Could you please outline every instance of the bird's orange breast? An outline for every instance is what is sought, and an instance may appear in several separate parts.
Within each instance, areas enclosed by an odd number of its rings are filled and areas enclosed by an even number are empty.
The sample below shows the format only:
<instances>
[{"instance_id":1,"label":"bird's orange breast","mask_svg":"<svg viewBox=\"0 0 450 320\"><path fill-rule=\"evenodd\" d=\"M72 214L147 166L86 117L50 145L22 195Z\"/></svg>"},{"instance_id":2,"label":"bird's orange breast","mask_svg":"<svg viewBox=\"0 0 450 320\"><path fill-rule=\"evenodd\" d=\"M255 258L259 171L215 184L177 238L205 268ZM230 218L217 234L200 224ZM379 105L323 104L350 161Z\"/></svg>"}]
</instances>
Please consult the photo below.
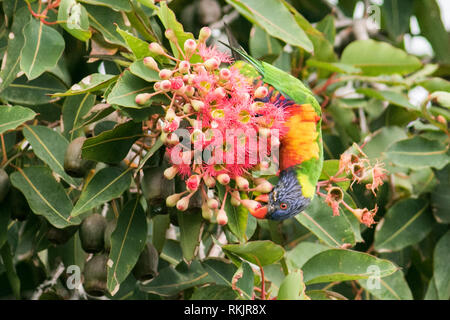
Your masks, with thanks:
<instances>
[{"instance_id":1,"label":"bird's orange breast","mask_svg":"<svg viewBox=\"0 0 450 320\"><path fill-rule=\"evenodd\" d=\"M320 119L320 117L315 111L313 107L309 104L300 105L294 104L285 109L288 115L285 125L288 129L288 131L283 137L281 141L280 158L280 169L283 170L294 165L297 165L312 158L319 158L319 152L317 123Z\"/></svg>"}]
</instances>

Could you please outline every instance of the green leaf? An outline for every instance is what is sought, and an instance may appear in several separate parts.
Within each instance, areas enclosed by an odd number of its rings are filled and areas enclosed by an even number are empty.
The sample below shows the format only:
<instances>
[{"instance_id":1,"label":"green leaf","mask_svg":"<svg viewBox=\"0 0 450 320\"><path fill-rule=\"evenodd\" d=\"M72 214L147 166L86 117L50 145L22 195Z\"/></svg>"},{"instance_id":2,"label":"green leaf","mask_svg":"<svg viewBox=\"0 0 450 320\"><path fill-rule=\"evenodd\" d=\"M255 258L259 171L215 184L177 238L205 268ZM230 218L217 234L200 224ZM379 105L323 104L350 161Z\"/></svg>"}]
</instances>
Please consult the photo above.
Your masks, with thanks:
<instances>
[{"instance_id":1,"label":"green leaf","mask_svg":"<svg viewBox=\"0 0 450 320\"><path fill-rule=\"evenodd\" d=\"M242 262L241 265L235 275L236 278L236 274L240 274L240 276L236 283L236 287L238 287L241 291L244 296L248 299L252 299L254 288L255 277L254 274L253 270L250 265L246 262Z\"/></svg>"},{"instance_id":2,"label":"green leaf","mask_svg":"<svg viewBox=\"0 0 450 320\"><path fill-rule=\"evenodd\" d=\"M37 114L31 109L19 106L0 106L0 133L6 132L6 131L15 129L16 128L23 123L34 118Z\"/></svg>"},{"instance_id":3,"label":"green leaf","mask_svg":"<svg viewBox=\"0 0 450 320\"><path fill-rule=\"evenodd\" d=\"M436 177L438 181L437 185L431 194L431 204L433 208L433 213L436 220L440 223L450 224L450 213L448 209L450 206L450 195L448 191L450 188L450 166L446 166L445 168L436 172Z\"/></svg>"},{"instance_id":4,"label":"green leaf","mask_svg":"<svg viewBox=\"0 0 450 320\"><path fill-rule=\"evenodd\" d=\"M320 174L319 180L327 180L329 179L336 174L339 170L339 160L335 159L331 159L333 160L325 160L323 164L321 175ZM350 182L348 181L343 181L345 182L341 182L335 183L339 186L345 190L350 186ZM345 178L347 174L343 173L336 178Z\"/></svg>"},{"instance_id":5,"label":"green leaf","mask_svg":"<svg viewBox=\"0 0 450 320\"><path fill-rule=\"evenodd\" d=\"M19 57L25 41L22 31L24 26L29 22L31 16L27 7L23 7L18 10L14 17L14 20L12 25L5 56L3 57L2 66L0 73L0 77L1 81L0 86L0 93L11 84L16 78L20 70L20 61Z\"/></svg>"},{"instance_id":6,"label":"green leaf","mask_svg":"<svg viewBox=\"0 0 450 320\"><path fill-rule=\"evenodd\" d=\"M132 121L129 121L123 124L117 125L114 129L105 131L98 135L97 136L86 139L82 148L82 158L108 163L115 163L119 162L125 158L134 142L142 136L142 128L141 123L136 123Z\"/></svg>"},{"instance_id":7,"label":"green leaf","mask_svg":"<svg viewBox=\"0 0 450 320\"><path fill-rule=\"evenodd\" d=\"M106 202L118 197L130 186L131 180L131 175L130 170L123 170L117 167L106 167L96 173L92 179L84 187L79 199L71 212L71 216L74 217Z\"/></svg>"},{"instance_id":8,"label":"green leaf","mask_svg":"<svg viewBox=\"0 0 450 320\"><path fill-rule=\"evenodd\" d=\"M303 265L304 282L307 284L364 279L371 277L387 277L399 269L391 262L387 260L377 258L371 255L365 253L341 249L331 249L320 253L314 256Z\"/></svg>"},{"instance_id":9,"label":"green leaf","mask_svg":"<svg viewBox=\"0 0 450 320\"><path fill-rule=\"evenodd\" d=\"M90 25L101 33L106 41L112 44L118 45L126 47L126 43L125 42L120 35L116 31L117 26L122 29L128 29L125 24L124 17L121 12L113 10L109 7L103 6L98 6L86 4L86 9L88 14Z\"/></svg>"},{"instance_id":10,"label":"green leaf","mask_svg":"<svg viewBox=\"0 0 450 320\"><path fill-rule=\"evenodd\" d=\"M396 142L407 138L407 135L404 129L396 126L387 126L382 128L374 134L372 138L368 141L363 150L369 159L376 159L383 160L386 158L385 153L389 146Z\"/></svg>"},{"instance_id":11,"label":"green leaf","mask_svg":"<svg viewBox=\"0 0 450 320\"><path fill-rule=\"evenodd\" d=\"M30 81L38 77L43 73L50 70L56 65L64 50L65 44L63 37L54 29L46 25L42 22L36 19L31 19L31 21L27 24L23 30L23 33L25 40L24 46L21 52L20 67L25 73Z\"/></svg>"},{"instance_id":12,"label":"green leaf","mask_svg":"<svg viewBox=\"0 0 450 320\"><path fill-rule=\"evenodd\" d=\"M424 300L438 300L439 298L435 282L434 277L433 275L429 281L427 290L425 294Z\"/></svg>"},{"instance_id":13,"label":"green leaf","mask_svg":"<svg viewBox=\"0 0 450 320\"><path fill-rule=\"evenodd\" d=\"M413 12L413 0L396 0L392 1L385 1L381 7L382 28L387 31L391 38L398 42L402 40L402 35L408 31L410 23L410 18Z\"/></svg>"},{"instance_id":14,"label":"green leaf","mask_svg":"<svg viewBox=\"0 0 450 320\"><path fill-rule=\"evenodd\" d=\"M306 290L306 295L312 300L348 300L346 297L336 292L331 291L327 290L308 290L307 292Z\"/></svg>"},{"instance_id":15,"label":"green leaf","mask_svg":"<svg viewBox=\"0 0 450 320\"><path fill-rule=\"evenodd\" d=\"M250 37L249 42L250 52L252 56L258 59L264 59L268 62L273 62L273 60L281 54L282 48L280 42L276 39L272 37L261 28L254 25L250 33Z\"/></svg>"},{"instance_id":16,"label":"green leaf","mask_svg":"<svg viewBox=\"0 0 450 320\"><path fill-rule=\"evenodd\" d=\"M414 12L420 27L421 33L430 43L436 56L437 60L447 64L450 63L450 58L448 54L450 51L450 43L447 31L441 19L441 12L438 3L434 0L430 0L428 1L414 1Z\"/></svg>"},{"instance_id":17,"label":"green leaf","mask_svg":"<svg viewBox=\"0 0 450 320\"><path fill-rule=\"evenodd\" d=\"M21 281L17 273L14 265L13 256L14 256L11 250L9 243L7 243L0 248L0 254L2 258L4 267L5 267L7 277L14 295L17 300L21 300Z\"/></svg>"},{"instance_id":18,"label":"green leaf","mask_svg":"<svg viewBox=\"0 0 450 320\"><path fill-rule=\"evenodd\" d=\"M41 126L28 126L26 125L23 130L24 137L26 138L31 145L36 156L46 163L52 170L63 178L67 182L73 185L79 185L78 181L67 174L64 170L64 161L65 153L69 143L60 133L47 127Z\"/></svg>"},{"instance_id":19,"label":"green leaf","mask_svg":"<svg viewBox=\"0 0 450 320\"><path fill-rule=\"evenodd\" d=\"M27 167L29 168L20 169L10 175L12 185L21 191L24 195L30 207L35 214L44 216L51 224L57 228L64 228L71 225L77 225L82 221L78 218L69 217L73 206L71 201L61 184L57 183L54 178L50 169L43 167Z\"/></svg>"},{"instance_id":20,"label":"green leaf","mask_svg":"<svg viewBox=\"0 0 450 320\"><path fill-rule=\"evenodd\" d=\"M193 287L202 285L211 281L208 273L204 270L199 261L195 260L188 266L184 261L178 264L176 268L169 266L159 271L159 275L150 282L146 284L141 284L140 289L148 293L152 293L164 296L171 296L183 290Z\"/></svg>"},{"instance_id":21,"label":"green leaf","mask_svg":"<svg viewBox=\"0 0 450 320\"><path fill-rule=\"evenodd\" d=\"M10 218L10 210L7 205L3 205L1 206L0 207L0 248L6 243L7 239L8 226Z\"/></svg>"},{"instance_id":22,"label":"green leaf","mask_svg":"<svg viewBox=\"0 0 450 320\"><path fill-rule=\"evenodd\" d=\"M82 123L83 117L88 114L91 109L94 105L96 98L96 96L88 93L80 95L72 96L67 97L64 102L62 109L63 125L64 131L64 135L70 142L76 138L84 135L84 131L80 126Z\"/></svg>"},{"instance_id":23,"label":"green leaf","mask_svg":"<svg viewBox=\"0 0 450 320\"><path fill-rule=\"evenodd\" d=\"M418 81L417 84L423 87L430 92L441 91L450 91L450 81L448 81L444 79L436 77L431 77L433 78L430 78Z\"/></svg>"},{"instance_id":24,"label":"green leaf","mask_svg":"<svg viewBox=\"0 0 450 320\"><path fill-rule=\"evenodd\" d=\"M130 69L129 69L132 74L148 82L153 82L160 81L159 73L157 71L150 69L144 65L143 60L139 60L130 65Z\"/></svg>"},{"instance_id":25,"label":"green leaf","mask_svg":"<svg viewBox=\"0 0 450 320\"><path fill-rule=\"evenodd\" d=\"M351 42L344 50L341 57L341 62L361 69L365 75L376 76L386 74L399 74L404 75L415 71L422 66L419 59L385 42L380 42L373 40L356 40L358 41Z\"/></svg>"},{"instance_id":26,"label":"green leaf","mask_svg":"<svg viewBox=\"0 0 450 320\"><path fill-rule=\"evenodd\" d=\"M306 287L303 281L303 275L301 270L294 270L289 273L285 278L281 284L278 291L277 300L308 300L305 294Z\"/></svg>"},{"instance_id":27,"label":"green leaf","mask_svg":"<svg viewBox=\"0 0 450 320\"><path fill-rule=\"evenodd\" d=\"M147 224L146 215L139 202L139 197L128 201L122 210L117 221L117 226L111 236L111 249L107 266L107 287L109 292L114 296L120 288L120 284L125 280L135 265L145 245L147 236Z\"/></svg>"},{"instance_id":28,"label":"green leaf","mask_svg":"<svg viewBox=\"0 0 450 320\"><path fill-rule=\"evenodd\" d=\"M419 107L414 105L409 102L408 98L404 95L393 91L385 90L378 90L367 88L360 88L355 91L358 93L381 100L387 101L392 104L402 107L404 107L410 110L419 110Z\"/></svg>"},{"instance_id":29,"label":"green leaf","mask_svg":"<svg viewBox=\"0 0 450 320\"><path fill-rule=\"evenodd\" d=\"M349 244L353 245L356 243L355 234L353 233L352 226L344 213L339 216L333 216L332 210L323 200L318 197L315 197L307 209L295 217L297 221L307 228L327 244L334 247L340 247L345 244Z\"/></svg>"},{"instance_id":30,"label":"green leaf","mask_svg":"<svg viewBox=\"0 0 450 320\"><path fill-rule=\"evenodd\" d=\"M430 167L441 169L447 165L450 161L448 145L445 145L435 140L429 140L415 135L413 138L402 140L391 145L386 152L387 158L395 164L399 166L406 167L413 169L418 169Z\"/></svg>"},{"instance_id":31,"label":"green leaf","mask_svg":"<svg viewBox=\"0 0 450 320\"><path fill-rule=\"evenodd\" d=\"M117 80L118 76L107 74L94 73L84 78L78 83L72 86L70 89L63 93L56 93L52 96L59 97L86 94L86 93L98 91L107 87L113 82Z\"/></svg>"},{"instance_id":32,"label":"green leaf","mask_svg":"<svg viewBox=\"0 0 450 320\"><path fill-rule=\"evenodd\" d=\"M210 286L196 288L195 291L189 300L232 300L236 299L236 295L234 291L228 286L220 285L208 285Z\"/></svg>"},{"instance_id":33,"label":"green leaf","mask_svg":"<svg viewBox=\"0 0 450 320\"><path fill-rule=\"evenodd\" d=\"M298 46L308 52L313 52L313 44L288 10L281 2L274 0L267 0L263 1L253 0L243 0L239 1L235 0L227 0L227 2L233 6L238 11L253 23L264 29L270 35L294 46ZM273 15L275 11L277 15Z\"/></svg>"},{"instance_id":34,"label":"green leaf","mask_svg":"<svg viewBox=\"0 0 450 320\"><path fill-rule=\"evenodd\" d=\"M430 96L430 98L436 100L437 103L444 107L450 108L450 94L449 92L441 91L434 91Z\"/></svg>"},{"instance_id":35,"label":"green leaf","mask_svg":"<svg viewBox=\"0 0 450 320\"><path fill-rule=\"evenodd\" d=\"M152 230L152 243L157 250L158 252L162 252L166 239L166 232L167 230L170 226L170 218L168 214L164 215L155 215L152 219L152 225L153 229Z\"/></svg>"},{"instance_id":36,"label":"green leaf","mask_svg":"<svg viewBox=\"0 0 450 320\"><path fill-rule=\"evenodd\" d=\"M348 74L353 74L362 73L361 69L352 66L347 64L336 62L328 62L320 61L312 59L308 59L306 63L309 66L333 72Z\"/></svg>"},{"instance_id":37,"label":"green leaf","mask_svg":"<svg viewBox=\"0 0 450 320\"><path fill-rule=\"evenodd\" d=\"M321 21L319 21L317 25L317 29L324 34L325 38L332 44L334 44L335 40L336 31L334 17L332 14L328 14L328 15L324 17Z\"/></svg>"},{"instance_id":38,"label":"green leaf","mask_svg":"<svg viewBox=\"0 0 450 320\"><path fill-rule=\"evenodd\" d=\"M446 231L448 232L441 237L436 245L433 256L433 275L438 296L440 300L448 300L450 297L450 274L448 270L450 263L450 231Z\"/></svg>"},{"instance_id":39,"label":"green leaf","mask_svg":"<svg viewBox=\"0 0 450 320\"><path fill-rule=\"evenodd\" d=\"M244 244L231 244L223 245L222 248L226 253L230 253L235 256L237 256L251 263L262 266L269 265L274 263L280 260L284 255L284 249L280 246L268 240L260 240L258 241L251 241Z\"/></svg>"},{"instance_id":40,"label":"green leaf","mask_svg":"<svg viewBox=\"0 0 450 320\"><path fill-rule=\"evenodd\" d=\"M203 261L202 265L209 275L214 281L216 285L226 285L232 287L232 279L237 269L234 264L229 261L223 259L215 258L210 258Z\"/></svg>"},{"instance_id":41,"label":"green leaf","mask_svg":"<svg viewBox=\"0 0 450 320\"><path fill-rule=\"evenodd\" d=\"M287 261L292 264L294 268L301 269L306 262L311 258L317 254L323 251L329 250L330 247L318 243L308 242L300 242L296 247L292 249L287 251L286 256Z\"/></svg>"},{"instance_id":42,"label":"green leaf","mask_svg":"<svg viewBox=\"0 0 450 320\"><path fill-rule=\"evenodd\" d=\"M201 225L203 220L201 215L201 211L199 208L195 208L188 211L184 212L177 211L178 222L180 230L180 244L183 252L183 256L187 261L191 261L195 256L195 251L199 243L200 237Z\"/></svg>"},{"instance_id":43,"label":"green leaf","mask_svg":"<svg viewBox=\"0 0 450 320\"><path fill-rule=\"evenodd\" d=\"M228 220L227 226L234 235L238 238L240 242L246 242L246 232L248 220L248 210L242 206L236 207L231 204L231 197L229 194L225 203L225 210L227 214ZM225 188L219 185L218 186L219 199L223 199L225 192Z\"/></svg>"},{"instance_id":44,"label":"green leaf","mask_svg":"<svg viewBox=\"0 0 450 320\"><path fill-rule=\"evenodd\" d=\"M149 83L140 78L135 76L127 69L119 78L117 82L111 91L108 95L107 100L108 103L126 107L135 108L143 108L136 104L135 99L138 94L141 93L153 91L153 86Z\"/></svg>"},{"instance_id":45,"label":"green leaf","mask_svg":"<svg viewBox=\"0 0 450 320\"><path fill-rule=\"evenodd\" d=\"M419 242L426 237L428 233L432 230L433 224L433 219L430 211L429 204L426 200L420 199L405 199L396 203L389 209L384 217L377 226L375 234L375 239L374 243L375 249L380 252L385 251L398 251L408 246Z\"/></svg>"},{"instance_id":46,"label":"green leaf","mask_svg":"<svg viewBox=\"0 0 450 320\"><path fill-rule=\"evenodd\" d=\"M61 24L63 28L73 36L82 41L86 41L91 38L91 32L89 29L89 21L86 9L80 4L75 1L77 0L61 0L58 10L58 21L64 21L66 22Z\"/></svg>"},{"instance_id":47,"label":"green leaf","mask_svg":"<svg viewBox=\"0 0 450 320\"><path fill-rule=\"evenodd\" d=\"M381 279L370 279L358 280L358 283L366 290L377 298L381 300L413 300L413 296L401 270L398 270L392 274Z\"/></svg>"},{"instance_id":48,"label":"green leaf","mask_svg":"<svg viewBox=\"0 0 450 320\"><path fill-rule=\"evenodd\" d=\"M127 12L132 10L132 8L131 3L127 0L80 0L80 2L82 2L94 5L105 6L109 7L116 10L117 11L123 11Z\"/></svg>"},{"instance_id":49,"label":"green leaf","mask_svg":"<svg viewBox=\"0 0 450 320\"><path fill-rule=\"evenodd\" d=\"M148 47L149 46L148 42L136 37L128 31L120 29L121 28L117 27L116 30L127 44L129 49L130 49L136 59L137 60L142 59L145 57L150 56L154 57L156 55L152 53L151 53Z\"/></svg>"},{"instance_id":50,"label":"green leaf","mask_svg":"<svg viewBox=\"0 0 450 320\"><path fill-rule=\"evenodd\" d=\"M62 81L49 73L44 73L43 75L36 79L28 81L25 75L18 78L15 81L2 91L1 96L4 99L10 102L20 104L35 106L49 103L55 100L50 95L66 90L67 88Z\"/></svg>"}]
</instances>

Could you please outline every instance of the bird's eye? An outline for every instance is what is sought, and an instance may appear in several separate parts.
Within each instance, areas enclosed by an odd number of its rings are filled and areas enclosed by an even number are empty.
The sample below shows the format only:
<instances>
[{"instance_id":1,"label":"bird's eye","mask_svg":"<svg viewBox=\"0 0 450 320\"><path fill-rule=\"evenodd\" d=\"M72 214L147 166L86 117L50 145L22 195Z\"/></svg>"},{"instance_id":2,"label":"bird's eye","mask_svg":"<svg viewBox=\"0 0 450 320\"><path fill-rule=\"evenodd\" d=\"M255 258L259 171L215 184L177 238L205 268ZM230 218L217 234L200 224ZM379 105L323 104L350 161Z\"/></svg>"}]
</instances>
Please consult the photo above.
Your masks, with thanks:
<instances>
[{"instance_id":1,"label":"bird's eye","mask_svg":"<svg viewBox=\"0 0 450 320\"><path fill-rule=\"evenodd\" d=\"M280 206L280 208L284 210L287 209L288 205L285 203L281 203Z\"/></svg>"}]
</instances>

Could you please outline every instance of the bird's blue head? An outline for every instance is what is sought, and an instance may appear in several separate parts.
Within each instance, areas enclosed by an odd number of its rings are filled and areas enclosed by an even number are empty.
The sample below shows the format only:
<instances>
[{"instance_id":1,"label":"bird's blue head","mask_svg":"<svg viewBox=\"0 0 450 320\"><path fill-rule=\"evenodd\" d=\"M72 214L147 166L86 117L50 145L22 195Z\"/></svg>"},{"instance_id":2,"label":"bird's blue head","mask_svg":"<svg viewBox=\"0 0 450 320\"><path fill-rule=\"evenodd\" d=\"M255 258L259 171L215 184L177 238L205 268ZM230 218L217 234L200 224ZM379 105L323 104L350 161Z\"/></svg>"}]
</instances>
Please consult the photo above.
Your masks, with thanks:
<instances>
[{"instance_id":1,"label":"bird's blue head","mask_svg":"<svg viewBox=\"0 0 450 320\"><path fill-rule=\"evenodd\" d=\"M274 220L284 220L296 215L304 210L309 204L311 200L303 196L302 192L302 188L298 180L295 169L292 167L284 170L280 173L279 180L277 184L268 196L257 197L256 200L264 201L268 204L257 210L260 214L256 217Z\"/></svg>"}]
</instances>

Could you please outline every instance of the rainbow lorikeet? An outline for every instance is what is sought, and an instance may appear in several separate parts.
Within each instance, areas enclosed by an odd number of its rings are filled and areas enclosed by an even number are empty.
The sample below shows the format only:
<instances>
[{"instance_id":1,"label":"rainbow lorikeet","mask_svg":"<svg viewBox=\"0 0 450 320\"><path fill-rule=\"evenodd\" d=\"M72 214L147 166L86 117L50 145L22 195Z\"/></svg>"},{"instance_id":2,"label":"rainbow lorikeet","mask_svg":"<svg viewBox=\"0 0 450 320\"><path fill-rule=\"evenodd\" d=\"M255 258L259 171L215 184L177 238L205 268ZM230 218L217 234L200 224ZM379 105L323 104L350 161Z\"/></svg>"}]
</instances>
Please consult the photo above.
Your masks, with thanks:
<instances>
[{"instance_id":1,"label":"rainbow lorikeet","mask_svg":"<svg viewBox=\"0 0 450 320\"><path fill-rule=\"evenodd\" d=\"M256 197L257 200L267 204L249 212L255 217L261 219L284 220L302 212L310 203L316 191L316 187L323 165L323 149L321 129L321 108L311 91L298 79L287 73L267 63L254 59L241 49L231 49L247 62L239 61L234 65L258 86L262 83L269 87L269 95L262 101L271 102L284 110L287 115L285 125L288 132L282 136L279 153L280 171L278 182L272 191L268 194Z\"/></svg>"}]
</instances>

